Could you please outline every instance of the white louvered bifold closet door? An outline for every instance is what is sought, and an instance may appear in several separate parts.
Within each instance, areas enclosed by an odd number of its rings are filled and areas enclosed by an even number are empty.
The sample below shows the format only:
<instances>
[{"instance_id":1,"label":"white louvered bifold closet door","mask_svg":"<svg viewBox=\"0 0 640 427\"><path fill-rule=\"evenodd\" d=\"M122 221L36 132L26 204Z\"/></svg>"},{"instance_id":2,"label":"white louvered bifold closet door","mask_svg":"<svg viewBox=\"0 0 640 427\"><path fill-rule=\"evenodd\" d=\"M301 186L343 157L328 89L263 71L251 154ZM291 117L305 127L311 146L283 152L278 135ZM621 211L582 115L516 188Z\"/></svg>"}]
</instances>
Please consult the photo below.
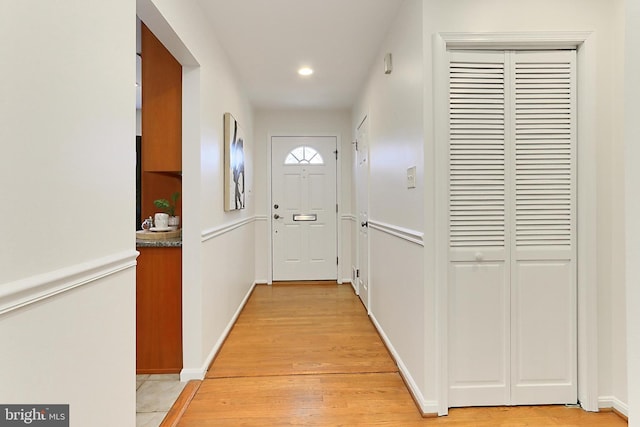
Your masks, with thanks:
<instances>
[{"instance_id":1,"label":"white louvered bifold closet door","mask_svg":"<svg viewBox=\"0 0 640 427\"><path fill-rule=\"evenodd\" d=\"M449 406L470 406L555 403L576 403L575 249L575 75L574 52L450 52L449 237Z\"/></svg>"},{"instance_id":2,"label":"white louvered bifold closet door","mask_svg":"<svg viewBox=\"0 0 640 427\"><path fill-rule=\"evenodd\" d=\"M506 93L506 80L508 76L504 53L452 53L450 59L449 229L449 368L449 406L473 406L503 404L509 396L508 362L509 358L509 316L508 261L506 248L508 224L506 213L506 161L507 155L505 143L508 126L505 113L509 108Z\"/></svg>"},{"instance_id":3,"label":"white louvered bifold closet door","mask_svg":"<svg viewBox=\"0 0 640 427\"><path fill-rule=\"evenodd\" d=\"M575 177L576 173L575 156L575 51L553 52L517 52L510 55L513 78L511 82L514 116L511 139L515 157L511 163L514 186L511 211L516 220L512 222L511 237L511 348L511 404L577 403L577 329Z\"/></svg>"}]
</instances>

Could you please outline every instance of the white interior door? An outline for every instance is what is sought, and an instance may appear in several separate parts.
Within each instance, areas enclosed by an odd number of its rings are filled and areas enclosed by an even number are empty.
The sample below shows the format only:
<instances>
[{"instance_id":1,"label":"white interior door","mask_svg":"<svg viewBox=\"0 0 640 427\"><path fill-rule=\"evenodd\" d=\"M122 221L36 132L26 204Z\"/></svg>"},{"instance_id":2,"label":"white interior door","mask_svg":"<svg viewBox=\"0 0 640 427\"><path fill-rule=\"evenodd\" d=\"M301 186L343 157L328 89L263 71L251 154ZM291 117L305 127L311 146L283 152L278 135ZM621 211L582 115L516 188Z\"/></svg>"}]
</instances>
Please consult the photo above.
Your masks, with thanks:
<instances>
[{"instance_id":1,"label":"white interior door","mask_svg":"<svg viewBox=\"0 0 640 427\"><path fill-rule=\"evenodd\" d=\"M449 406L509 405L577 403L577 366L575 204L575 51L549 52L450 52L449 312Z\"/></svg>"},{"instance_id":2,"label":"white interior door","mask_svg":"<svg viewBox=\"0 0 640 427\"><path fill-rule=\"evenodd\" d=\"M358 216L357 220L358 236L358 273L356 279L356 290L365 307L369 309L370 298L369 285L369 240L368 229L369 179L369 162L368 157L369 153L368 138L368 120L366 117L358 129L357 134L356 156L357 160L357 206Z\"/></svg>"},{"instance_id":3,"label":"white interior door","mask_svg":"<svg viewBox=\"0 0 640 427\"><path fill-rule=\"evenodd\" d=\"M517 404L577 403L577 312L576 233L576 90L575 51L553 52L515 52L508 56L513 76L510 80L513 116L511 130L511 183L510 214L512 218L510 234L511 264L511 402Z\"/></svg>"},{"instance_id":4,"label":"white interior door","mask_svg":"<svg viewBox=\"0 0 640 427\"><path fill-rule=\"evenodd\" d=\"M506 70L504 53L451 53L450 66L449 225L449 406L509 405L510 318L509 257L506 234L508 217L506 201L507 191L507 152L506 136L508 124L505 120L508 103L505 86Z\"/></svg>"},{"instance_id":5,"label":"white interior door","mask_svg":"<svg viewBox=\"0 0 640 427\"><path fill-rule=\"evenodd\" d=\"M273 280L279 281L296 280L337 280L337 266L336 151L337 137L272 137L272 207Z\"/></svg>"}]
</instances>

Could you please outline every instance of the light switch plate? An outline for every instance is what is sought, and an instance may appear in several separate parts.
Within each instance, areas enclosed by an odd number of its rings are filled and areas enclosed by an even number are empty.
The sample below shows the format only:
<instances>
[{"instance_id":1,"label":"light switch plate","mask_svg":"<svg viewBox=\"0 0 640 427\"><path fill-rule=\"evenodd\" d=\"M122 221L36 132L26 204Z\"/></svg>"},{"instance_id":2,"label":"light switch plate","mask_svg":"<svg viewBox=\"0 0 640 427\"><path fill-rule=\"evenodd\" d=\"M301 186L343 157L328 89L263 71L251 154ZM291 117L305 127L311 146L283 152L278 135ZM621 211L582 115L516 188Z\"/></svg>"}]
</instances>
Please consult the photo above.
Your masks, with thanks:
<instances>
[{"instance_id":1,"label":"light switch plate","mask_svg":"<svg viewBox=\"0 0 640 427\"><path fill-rule=\"evenodd\" d=\"M408 189L415 188L416 186L416 167L414 166L407 169L407 187Z\"/></svg>"}]
</instances>

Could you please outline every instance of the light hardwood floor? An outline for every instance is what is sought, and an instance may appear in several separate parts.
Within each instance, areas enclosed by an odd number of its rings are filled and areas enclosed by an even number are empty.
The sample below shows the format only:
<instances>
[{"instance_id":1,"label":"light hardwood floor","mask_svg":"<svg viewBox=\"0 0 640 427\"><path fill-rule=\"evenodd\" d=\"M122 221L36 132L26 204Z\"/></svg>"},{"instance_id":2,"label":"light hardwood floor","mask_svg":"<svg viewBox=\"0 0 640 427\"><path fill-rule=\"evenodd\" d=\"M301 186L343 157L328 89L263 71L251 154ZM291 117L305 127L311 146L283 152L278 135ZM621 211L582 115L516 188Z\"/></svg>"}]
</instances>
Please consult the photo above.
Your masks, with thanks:
<instances>
[{"instance_id":1,"label":"light hardwood floor","mask_svg":"<svg viewBox=\"0 0 640 427\"><path fill-rule=\"evenodd\" d=\"M218 426L275 426L298 425L333 426L426 426L435 425L468 426L627 426L626 422L613 413L587 413L579 409L556 406L452 409L448 417L422 418L398 372L397 368L367 316L363 307L349 285L299 283L257 286L213 364L176 425L183 427Z\"/></svg>"}]
</instances>

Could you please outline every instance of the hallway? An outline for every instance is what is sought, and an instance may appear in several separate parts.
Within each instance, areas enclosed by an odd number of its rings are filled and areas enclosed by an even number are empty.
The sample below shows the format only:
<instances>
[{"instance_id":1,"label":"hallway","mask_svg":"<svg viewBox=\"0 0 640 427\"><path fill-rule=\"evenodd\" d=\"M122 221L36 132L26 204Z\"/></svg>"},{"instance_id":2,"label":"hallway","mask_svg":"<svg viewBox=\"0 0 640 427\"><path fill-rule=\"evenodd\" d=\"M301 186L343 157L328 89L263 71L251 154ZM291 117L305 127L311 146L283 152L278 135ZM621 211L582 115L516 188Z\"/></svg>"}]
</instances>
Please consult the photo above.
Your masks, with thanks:
<instances>
[{"instance_id":1,"label":"hallway","mask_svg":"<svg viewBox=\"0 0 640 427\"><path fill-rule=\"evenodd\" d=\"M452 410L450 417L435 419L422 418L399 374L397 368L351 287L328 282L313 284L294 283L256 286L239 318L177 426L211 426L354 425L368 426L375 425L404 426L443 424L461 426L531 425L598 426L625 426L626 422L612 413L591 414L575 408L553 407L489 408Z\"/></svg>"}]
</instances>

